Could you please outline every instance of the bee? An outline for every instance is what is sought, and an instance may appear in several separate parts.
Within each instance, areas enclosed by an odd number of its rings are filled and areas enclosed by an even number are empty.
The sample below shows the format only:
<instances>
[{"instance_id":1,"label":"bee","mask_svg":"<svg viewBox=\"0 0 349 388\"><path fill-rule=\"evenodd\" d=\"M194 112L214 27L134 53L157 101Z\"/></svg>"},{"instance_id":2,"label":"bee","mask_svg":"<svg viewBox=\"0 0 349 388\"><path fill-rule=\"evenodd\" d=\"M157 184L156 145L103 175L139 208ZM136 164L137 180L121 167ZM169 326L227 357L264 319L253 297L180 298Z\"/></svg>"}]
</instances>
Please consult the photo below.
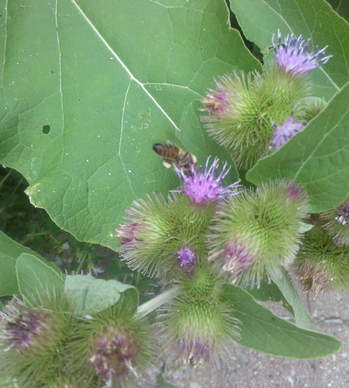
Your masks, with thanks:
<instances>
[{"instance_id":1,"label":"bee","mask_svg":"<svg viewBox=\"0 0 349 388\"><path fill-rule=\"evenodd\" d=\"M192 176L192 171L190 166L193 166L195 171L198 171L197 158L192 154L172 144L162 143L158 143L153 145L153 149L157 154L163 158L163 164L166 168L170 168L171 166L175 166L179 169L181 169L186 176Z\"/></svg>"}]
</instances>

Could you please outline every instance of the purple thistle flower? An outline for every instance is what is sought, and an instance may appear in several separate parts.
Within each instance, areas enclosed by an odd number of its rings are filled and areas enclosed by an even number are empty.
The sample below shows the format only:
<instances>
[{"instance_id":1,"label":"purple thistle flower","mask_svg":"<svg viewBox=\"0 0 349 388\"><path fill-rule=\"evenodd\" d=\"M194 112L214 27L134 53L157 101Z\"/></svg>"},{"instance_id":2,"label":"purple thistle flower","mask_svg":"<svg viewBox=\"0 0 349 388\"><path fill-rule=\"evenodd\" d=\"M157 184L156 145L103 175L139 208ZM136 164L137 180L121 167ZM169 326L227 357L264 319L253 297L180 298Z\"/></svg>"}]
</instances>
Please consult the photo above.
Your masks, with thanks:
<instances>
[{"instance_id":1,"label":"purple thistle flower","mask_svg":"<svg viewBox=\"0 0 349 388\"><path fill-rule=\"evenodd\" d=\"M326 266L321 267L321 263L314 265L314 263L306 262L298 269L296 276L300 283L304 291L313 291L315 297L324 292L330 285L333 280L333 274L329 273L328 269L324 267Z\"/></svg>"},{"instance_id":2,"label":"purple thistle flower","mask_svg":"<svg viewBox=\"0 0 349 388\"><path fill-rule=\"evenodd\" d=\"M139 349L135 338L125 330L111 326L104 328L104 331L95 336L90 358L90 362L99 376L106 382L108 387L113 385L117 378L122 385L126 374L127 375L132 367L132 362L135 358Z\"/></svg>"},{"instance_id":3,"label":"purple thistle flower","mask_svg":"<svg viewBox=\"0 0 349 388\"><path fill-rule=\"evenodd\" d=\"M135 242L136 242L140 226L140 223L131 218L125 218L127 217L124 218L130 221L132 221L127 224L120 225L118 229L117 230L117 236L121 245L125 245L127 244L129 245Z\"/></svg>"},{"instance_id":4,"label":"purple thistle flower","mask_svg":"<svg viewBox=\"0 0 349 388\"><path fill-rule=\"evenodd\" d=\"M238 187L238 182L237 182L226 187L222 187L222 183L224 179L229 172L231 167L225 163L220 174L215 178L215 174L218 169L219 158L215 158L211 166L209 168L209 157L206 162L205 170L203 172L201 166L198 172L196 171L193 166L190 166L192 174L191 176L186 176L183 171L176 168L176 171L179 177L183 182L184 186L182 190L178 190L187 195L197 204L209 203L224 198L238 194L238 191L234 190Z\"/></svg>"},{"instance_id":5,"label":"purple thistle flower","mask_svg":"<svg viewBox=\"0 0 349 388\"><path fill-rule=\"evenodd\" d=\"M340 224L343 225L349 225L349 201L346 201L340 208L338 212L338 214L335 218L335 221Z\"/></svg>"},{"instance_id":6,"label":"purple thistle flower","mask_svg":"<svg viewBox=\"0 0 349 388\"><path fill-rule=\"evenodd\" d=\"M196 256L193 248L184 246L182 246L177 252L177 254L180 266L185 266L193 264L196 258Z\"/></svg>"},{"instance_id":7,"label":"purple thistle flower","mask_svg":"<svg viewBox=\"0 0 349 388\"><path fill-rule=\"evenodd\" d=\"M194 366L200 364L206 363L210 360L212 351L209 343L204 343L198 339L194 339L190 341L179 341L179 349L183 362L190 365Z\"/></svg>"},{"instance_id":8,"label":"purple thistle flower","mask_svg":"<svg viewBox=\"0 0 349 388\"><path fill-rule=\"evenodd\" d=\"M292 114L291 117L283 123L279 125L274 125L275 130L270 144L274 149L276 151L282 146L292 137L297 133L303 130L306 125L306 122L296 122Z\"/></svg>"},{"instance_id":9,"label":"purple thistle flower","mask_svg":"<svg viewBox=\"0 0 349 388\"><path fill-rule=\"evenodd\" d=\"M240 277L244 272L250 271L254 263L255 259L246 247L245 244L241 244L232 242L230 242L224 251L223 255L225 262L222 268L224 272L225 271L231 273L233 278L236 279Z\"/></svg>"},{"instance_id":10,"label":"purple thistle flower","mask_svg":"<svg viewBox=\"0 0 349 388\"><path fill-rule=\"evenodd\" d=\"M306 41L302 39L302 34L297 38L292 34L287 35L284 43L282 43L282 37L280 31L278 31L278 44L274 45L274 34L272 40L272 44L274 51L274 55L279 67L283 69L288 73L295 76L304 75L318 67L324 65L333 56L331 55L324 57L325 51L328 46L318 51L318 47L316 46L311 53L307 53L310 39Z\"/></svg>"},{"instance_id":11,"label":"purple thistle flower","mask_svg":"<svg viewBox=\"0 0 349 388\"><path fill-rule=\"evenodd\" d=\"M218 90L218 92L215 92L211 91L207 94L206 95L202 101L204 107L203 111L206 111L214 115L221 115L225 113L227 104L228 104L228 94L225 90L224 92L218 82L216 82Z\"/></svg>"},{"instance_id":12,"label":"purple thistle flower","mask_svg":"<svg viewBox=\"0 0 349 388\"><path fill-rule=\"evenodd\" d=\"M30 309L18 303L14 303L14 305L7 307L1 315L5 320L4 333L5 337L9 344L9 348L15 348L21 353L22 353L37 343L42 331L48 326L46 320L47 318L44 313L40 313Z\"/></svg>"},{"instance_id":13,"label":"purple thistle flower","mask_svg":"<svg viewBox=\"0 0 349 388\"><path fill-rule=\"evenodd\" d=\"M179 263L180 267L184 267L185 270L188 274L193 275L193 272L195 264L196 257L195 250L191 247L189 247L185 245L183 245L177 252L177 256Z\"/></svg>"}]
</instances>

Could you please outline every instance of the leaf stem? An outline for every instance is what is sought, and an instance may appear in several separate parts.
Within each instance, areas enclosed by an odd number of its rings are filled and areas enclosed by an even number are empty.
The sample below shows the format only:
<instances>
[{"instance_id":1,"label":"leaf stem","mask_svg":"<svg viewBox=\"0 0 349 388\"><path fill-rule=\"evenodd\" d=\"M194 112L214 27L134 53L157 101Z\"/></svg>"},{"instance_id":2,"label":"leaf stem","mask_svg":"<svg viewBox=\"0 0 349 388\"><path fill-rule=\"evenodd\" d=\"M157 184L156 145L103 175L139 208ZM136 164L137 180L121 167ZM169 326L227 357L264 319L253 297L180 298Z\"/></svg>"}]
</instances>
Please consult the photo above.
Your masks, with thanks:
<instances>
[{"instance_id":1,"label":"leaf stem","mask_svg":"<svg viewBox=\"0 0 349 388\"><path fill-rule=\"evenodd\" d=\"M139 314L143 317L150 313L168 301L172 299L176 296L178 295L179 290L179 286L175 286L150 300L144 303L138 307L137 312Z\"/></svg>"}]
</instances>

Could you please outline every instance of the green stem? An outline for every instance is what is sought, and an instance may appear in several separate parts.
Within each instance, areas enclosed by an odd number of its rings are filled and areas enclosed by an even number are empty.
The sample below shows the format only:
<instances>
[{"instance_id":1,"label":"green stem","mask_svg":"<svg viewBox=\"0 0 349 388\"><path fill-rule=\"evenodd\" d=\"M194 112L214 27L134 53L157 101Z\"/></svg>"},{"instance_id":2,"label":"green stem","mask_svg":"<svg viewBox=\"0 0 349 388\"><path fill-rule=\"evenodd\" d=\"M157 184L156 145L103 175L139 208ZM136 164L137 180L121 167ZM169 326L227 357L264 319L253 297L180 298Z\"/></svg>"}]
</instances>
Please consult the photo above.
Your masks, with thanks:
<instances>
[{"instance_id":1,"label":"green stem","mask_svg":"<svg viewBox=\"0 0 349 388\"><path fill-rule=\"evenodd\" d=\"M160 294L147 302L144 303L138 307L137 311L138 315L139 313L142 317L150 313L168 301L172 299L178 295L179 290L179 286L176 286Z\"/></svg>"}]
</instances>

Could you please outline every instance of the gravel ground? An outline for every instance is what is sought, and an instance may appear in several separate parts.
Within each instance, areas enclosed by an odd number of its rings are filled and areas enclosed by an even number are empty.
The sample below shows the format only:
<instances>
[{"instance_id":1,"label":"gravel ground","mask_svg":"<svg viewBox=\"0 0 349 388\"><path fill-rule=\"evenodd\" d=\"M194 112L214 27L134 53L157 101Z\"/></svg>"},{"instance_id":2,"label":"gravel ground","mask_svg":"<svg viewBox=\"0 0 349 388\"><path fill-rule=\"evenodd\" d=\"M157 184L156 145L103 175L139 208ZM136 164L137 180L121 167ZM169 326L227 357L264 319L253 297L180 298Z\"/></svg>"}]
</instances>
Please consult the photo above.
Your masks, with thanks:
<instances>
[{"instance_id":1,"label":"gravel ground","mask_svg":"<svg viewBox=\"0 0 349 388\"><path fill-rule=\"evenodd\" d=\"M311 296L305 299L305 304L308 308L309 314L313 324L313 329L336 337L343 342L343 346L336 354L323 358L311 360L300 360L271 356L237 345L232 350L232 356L228 363L217 369L198 368L194 369L186 367L169 370L166 375L168 382L179 388L231 388L235 387L244 388L272 388L276 387L293 388L310 387L308 388L341 387L349 387L349 348L348 344L349 332L348 324L349 320L349 292L341 295L330 294L325 297L320 297L314 300ZM272 303L274 313L286 318L285 311L282 307Z\"/></svg>"}]
</instances>

